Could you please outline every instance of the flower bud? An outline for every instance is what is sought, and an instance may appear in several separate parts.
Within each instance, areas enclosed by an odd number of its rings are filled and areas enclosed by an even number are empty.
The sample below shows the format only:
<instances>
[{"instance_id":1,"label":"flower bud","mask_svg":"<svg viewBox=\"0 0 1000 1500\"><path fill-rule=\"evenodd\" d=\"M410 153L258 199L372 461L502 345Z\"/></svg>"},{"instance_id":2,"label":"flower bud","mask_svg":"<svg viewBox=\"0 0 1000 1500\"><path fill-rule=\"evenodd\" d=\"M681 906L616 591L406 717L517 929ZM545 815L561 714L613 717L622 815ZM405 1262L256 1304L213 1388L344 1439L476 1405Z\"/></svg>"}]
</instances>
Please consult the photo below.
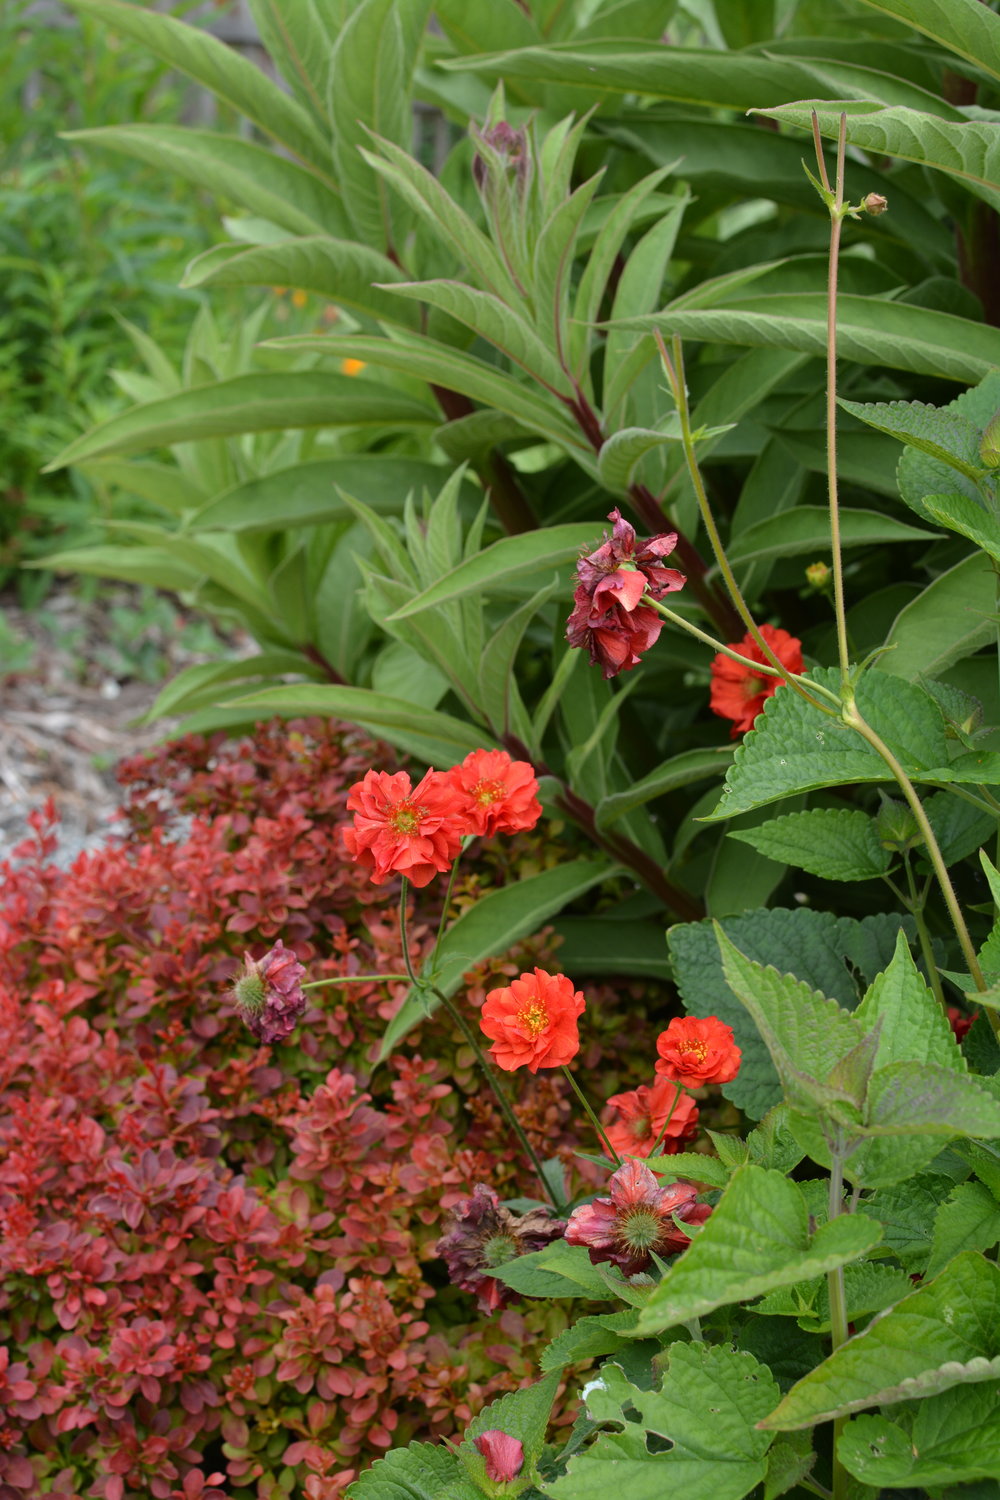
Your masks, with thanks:
<instances>
[{"instance_id":1,"label":"flower bud","mask_svg":"<svg viewBox=\"0 0 1000 1500\"><path fill-rule=\"evenodd\" d=\"M870 216L878 216L887 211L888 207L887 199L883 195L872 192L865 197L862 202L862 207Z\"/></svg>"},{"instance_id":2,"label":"flower bud","mask_svg":"<svg viewBox=\"0 0 1000 1500\"><path fill-rule=\"evenodd\" d=\"M512 127L506 120L501 120L477 135L481 144L488 148L486 160L478 151L473 160L472 171L477 187L482 191L487 186L490 164L504 171L513 171L516 175L516 183L519 190L524 190L528 161L528 147L526 131Z\"/></svg>"},{"instance_id":3,"label":"flower bud","mask_svg":"<svg viewBox=\"0 0 1000 1500\"><path fill-rule=\"evenodd\" d=\"M823 590L827 585L831 576L831 569L825 561L820 560L808 566L805 571L807 581L811 587L818 591Z\"/></svg>"},{"instance_id":4,"label":"flower bud","mask_svg":"<svg viewBox=\"0 0 1000 1500\"><path fill-rule=\"evenodd\" d=\"M474 1440L474 1446L485 1459L486 1477L494 1483L507 1483L517 1478L523 1468L524 1452L521 1441L499 1430L490 1430L483 1433Z\"/></svg>"},{"instance_id":5,"label":"flower bud","mask_svg":"<svg viewBox=\"0 0 1000 1500\"><path fill-rule=\"evenodd\" d=\"M1000 466L1000 411L991 418L984 431L979 446L979 455L982 462L987 468L995 468Z\"/></svg>"}]
</instances>

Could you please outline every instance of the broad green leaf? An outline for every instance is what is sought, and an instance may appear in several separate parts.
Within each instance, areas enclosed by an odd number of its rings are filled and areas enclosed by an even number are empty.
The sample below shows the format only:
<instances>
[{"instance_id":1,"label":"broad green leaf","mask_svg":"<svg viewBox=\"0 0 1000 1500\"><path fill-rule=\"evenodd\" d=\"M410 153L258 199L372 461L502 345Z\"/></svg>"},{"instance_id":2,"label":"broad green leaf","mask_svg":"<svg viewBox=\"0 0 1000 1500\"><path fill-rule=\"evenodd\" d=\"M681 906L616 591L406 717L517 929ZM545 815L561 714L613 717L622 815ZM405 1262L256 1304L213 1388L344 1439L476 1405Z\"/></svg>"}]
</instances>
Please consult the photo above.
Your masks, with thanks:
<instances>
[{"instance_id":1,"label":"broad green leaf","mask_svg":"<svg viewBox=\"0 0 1000 1500\"><path fill-rule=\"evenodd\" d=\"M442 938L433 984L449 998L459 990L465 973L487 958L502 956L516 941L537 931L540 926L580 896L618 871L619 867L608 859L571 861L487 893L450 925ZM406 1033L439 1004L432 994L421 999L411 991L390 1022L382 1039L380 1059L386 1058Z\"/></svg>"},{"instance_id":2,"label":"broad green leaf","mask_svg":"<svg viewBox=\"0 0 1000 1500\"><path fill-rule=\"evenodd\" d=\"M316 670L305 656L292 652L271 651L231 662L206 663L185 668L164 687L144 716L144 722L152 723L159 719L218 701L220 684L242 682L256 678L267 680L293 673L310 677Z\"/></svg>"},{"instance_id":3,"label":"broad green leaf","mask_svg":"<svg viewBox=\"0 0 1000 1500\"><path fill-rule=\"evenodd\" d=\"M787 556L830 550L829 513L827 507L797 506L792 510L749 526L733 539L727 552L732 563L745 563L763 558ZM934 538L935 532L916 528L874 511L845 508L841 510L841 544L845 548Z\"/></svg>"},{"instance_id":4,"label":"broad green leaf","mask_svg":"<svg viewBox=\"0 0 1000 1500\"><path fill-rule=\"evenodd\" d=\"M317 169L317 176L326 177L329 160L329 145L306 109L291 98L262 71L235 49L199 27L187 25L167 15L116 0L69 0L74 10L100 20L147 49L170 67L190 77ZM327 178L329 187L336 185Z\"/></svg>"},{"instance_id":5,"label":"broad green leaf","mask_svg":"<svg viewBox=\"0 0 1000 1500\"><path fill-rule=\"evenodd\" d=\"M1000 563L1000 522L995 514L965 494L955 493L927 496L922 501L923 507L932 517L951 530L963 535L988 554L996 563Z\"/></svg>"},{"instance_id":6,"label":"broad green leaf","mask_svg":"<svg viewBox=\"0 0 1000 1500\"><path fill-rule=\"evenodd\" d=\"M442 769L456 763L489 740L488 732L438 711L423 710L408 701L379 694L366 689L319 684L304 684L300 686L277 687L240 699L238 707L247 711L291 717L316 715L339 718L362 727L422 760Z\"/></svg>"},{"instance_id":7,"label":"broad green leaf","mask_svg":"<svg viewBox=\"0 0 1000 1500\"><path fill-rule=\"evenodd\" d=\"M463 1471L453 1452L443 1444L415 1442L391 1451L363 1472L349 1486L345 1493L353 1500L445 1500L481 1500L482 1491Z\"/></svg>"},{"instance_id":8,"label":"broad green leaf","mask_svg":"<svg viewBox=\"0 0 1000 1500\"><path fill-rule=\"evenodd\" d=\"M184 564L166 548L150 546L135 547L102 544L47 554L41 562L26 564L55 572L78 573L122 580L180 592L194 587L199 582L200 572Z\"/></svg>"},{"instance_id":9,"label":"broad green leaf","mask_svg":"<svg viewBox=\"0 0 1000 1500\"><path fill-rule=\"evenodd\" d=\"M559 950L561 966L579 979L610 973L651 977L669 981L673 975L664 943L662 921L612 919L603 914L597 916L559 917L552 925L562 941Z\"/></svg>"},{"instance_id":10,"label":"broad green leaf","mask_svg":"<svg viewBox=\"0 0 1000 1500\"><path fill-rule=\"evenodd\" d=\"M730 1347L677 1342L669 1346L667 1370L659 1390L641 1390L626 1381L617 1366L607 1363L586 1387L587 1415L604 1426L611 1421L633 1435L623 1444L617 1433L604 1431L592 1446L570 1460L565 1476L547 1484L546 1492L557 1500L607 1500L609 1484L629 1500L662 1500L663 1495L683 1494L687 1500L741 1500L764 1478L769 1437L756 1428L779 1390L769 1370L748 1353ZM669 1451L649 1451L645 1438L646 1431L670 1442Z\"/></svg>"},{"instance_id":11,"label":"broad green leaf","mask_svg":"<svg viewBox=\"0 0 1000 1500\"><path fill-rule=\"evenodd\" d=\"M586 1296L594 1300L611 1301L614 1296L598 1267L592 1264L585 1247L571 1245L560 1239L538 1251L528 1253L491 1270L498 1279L523 1295L539 1297L575 1297Z\"/></svg>"},{"instance_id":12,"label":"broad green leaf","mask_svg":"<svg viewBox=\"0 0 1000 1500\"><path fill-rule=\"evenodd\" d=\"M873 819L861 811L848 809L816 809L779 816L754 828L730 829L728 836L746 844L768 857L829 880L854 881L876 878L887 871L891 862L889 852L880 845Z\"/></svg>"},{"instance_id":13,"label":"broad green leaf","mask_svg":"<svg viewBox=\"0 0 1000 1500\"><path fill-rule=\"evenodd\" d=\"M862 1257L878 1243L880 1231L874 1223L847 1214L821 1225L811 1235L809 1208L800 1186L780 1173L749 1164L738 1168L710 1217L684 1253L673 1262L651 1294L639 1317L638 1332L658 1333L718 1308L812 1278Z\"/></svg>"},{"instance_id":14,"label":"broad green leaf","mask_svg":"<svg viewBox=\"0 0 1000 1500\"><path fill-rule=\"evenodd\" d=\"M432 410L418 400L377 382L359 377L310 371L244 375L147 403L106 420L70 444L47 468L47 472L95 456L249 432L314 427L373 427L383 429L433 426L436 419Z\"/></svg>"},{"instance_id":15,"label":"broad green leaf","mask_svg":"<svg viewBox=\"0 0 1000 1500\"><path fill-rule=\"evenodd\" d=\"M731 764L732 753L728 747L713 747L684 752L668 760L623 791L608 794L600 803L596 811L596 826L602 831L637 808L680 787L723 774Z\"/></svg>"},{"instance_id":16,"label":"broad green leaf","mask_svg":"<svg viewBox=\"0 0 1000 1500\"><path fill-rule=\"evenodd\" d=\"M330 85L327 104L334 134L333 159L346 207L358 238L385 250L401 244L405 225L397 225L398 206L394 211L385 179L371 173L358 148L369 143L372 132L400 145L408 144L412 134L410 87L415 59L412 26L416 20L421 31L430 11L430 0L363 0L354 6L337 39L330 61Z\"/></svg>"},{"instance_id":17,"label":"broad green leaf","mask_svg":"<svg viewBox=\"0 0 1000 1500\"><path fill-rule=\"evenodd\" d=\"M123 489L144 499L173 515L202 506L208 498L190 474L181 472L176 466L146 462L106 459L91 461L85 465L86 472L99 482Z\"/></svg>"},{"instance_id":18,"label":"broad green leaf","mask_svg":"<svg viewBox=\"0 0 1000 1500\"><path fill-rule=\"evenodd\" d=\"M893 1306L912 1290L912 1283L906 1272L871 1262L845 1266L843 1273L847 1320L853 1322ZM770 1294L752 1307L753 1312L763 1316L795 1317L805 1332L828 1333L831 1328L828 1279L823 1276L808 1282L798 1283Z\"/></svg>"},{"instance_id":19,"label":"broad green leaf","mask_svg":"<svg viewBox=\"0 0 1000 1500\"><path fill-rule=\"evenodd\" d=\"M925 800L924 807L938 842L946 866L955 863L980 849L996 828L996 818L991 812L983 810L952 794L943 791Z\"/></svg>"},{"instance_id":20,"label":"broad green leaf","mask_svg":"<svg viewBox=\"0 0 1000 1500\"><path fill-rule=\"evenodd\" d=\"M980 1181L972 1180L956 1186L947 1200L941 1204L934 1221L931 1255L926 1274L929 1279L941 1272L953 1257L963 1250L989 1251L1000 1241L1000 1206L988 1187Z\"/></svg>"},{"instance_id":21,"label":"broad green leaf","mask_svg":"<svg viewBox=\"0 0 1000 1500\"><path fill-rule=\"evenodd\" d=\"M954 1188L954 1180L936 1171L927 1171L866 1195L859 1202L857 1212L878 1221L882 1225L884 1249L900 1262L908 1274L923 1273L929 1261L933 1223L941 1204Z\"/></svg>"},{"instance_id":22,"label":"broad green leaf","mask_svg":"<svg viewBox=\"0 0 1000 1500\"><path fill-rule=\"evenodd\" d=\"M455 280L432 280L419 282L401 282L389 291L390 296L412 299L440 309L459 321L496 348L541 384L564 396L571 396L571 387L555 356L530 325L513 309L491 293L470 288Z\"/></svg>"},{"instance_id":23,"label":"broad green leaf","mask_svg":"<svg viewBox=\"0 0 1000 1500\"><path fill-rule=\"evenodd\" d=\"M810 1472L817 1460L808 1434L790 1434L775 1440L767 1455L767 1473L762 1500L772 1500L794 1489Z\"/></svg>"},{"instance_id":24,"label":"broad green leaf","mask_svg":"<svg viewBox=\"0 0 1000 1500\"><path fill-rule=\"evenodd\" d=\"M994 638L996 627L992 618L996 608L996 577L989 560L978 553L967 558L933 580L917 597L904 607L894 622L886 642L892 648L880 658L877 667L879 676L888 675L901 679L934 678L957 661L972 654Z\"/></svg>"},{"instance_id":25,"label":"broad green leaf","mask_svg":"<svg viewBox=\"0 0 1000 1500\"><path fill-rule=\"evenodd\" d=\"M870 1083L864 1130L867 1134L879 1137L917 1135L930 1132L949 1138L958 1135L986 1138L1000 1137L1000 1102L971 1077L964 1077L941 1064L904 1061L878 1068Z\"/></svg>"},{"instance_id":26,"label":"broad green leaf","mask_svg":"<svg viewBox=\"0 0 1000 1500\"><path fill-rule=\"evenodd\" d=\"M206 285L283 285L318 294L352 311L375 319L412 328L419 326L419 314L405 301L380 288L376 283L403 282L403 274L388 258L366 245L329 236L311 236L284 240L276 244L234 250L231 246L216 247L195 258L188 266L182 284L185 288Z\"/></svg>"},{"instance_id":27,"label":"broad green leaf","mask_svg":"<svg viewBox=\"0 0 1000 1500\"><path fill-rule=\"evenodd\" d=\"M351 0L300 0L291 8L280 0L249 0L250 10L265 47L293 92L322 126L329 128L327 105L331 56L336 35L346 17Z\"/></svg>"},{"instance_id":28,"label":"broad green leaf","mask_svg":"<svg viewBox=\"0 0 1000 1500\"><path fill-rule=\"evenodd\" d=\"M1000 18L974 0L861 0L873 9L923 33L943 47L956 53L977 69L984 69L1000 79Z\"/></svg>"},{"instance_id":29,"label":"broad green leaf","mask_svg":"<svg viewBox=\"0 0 1000 1500\"><path fill-rule=\"evenodd\" d=\"M458 565L432 586L419 594L391 618L396 621L406 619L470 594L488 594L496 591L497 585L557 568L564 569L578 557L582 549L594 543L594 524L584 522L551 526L539 531L502 538Z\"/></svg>"},{"instance_id":30,"label":"broad green leaf","mask_svg":"<svg viewBox=\"0 0 1000 1500\"><path fill-rule=\"evenodd\" d=\"M441 467L418 459L375 453L298 464L252 478L216 496L197 511L190 524L195 531L266 532L349 519L352 513L342 491L364 494L366 504L380 513L400 514L407 492L439 489L444 473Z\"/></svg>"},{"instance_id":31,"label":"broad green leaf","mask_svg":"<svg viewBox=\"0 0 1000 1500\"><path fill-rule=\"evenodd\" d=\"M175 174L231 202L238 202L251 212L297 235L344 234L347 230L341 201L308 170L265 148L231 135L178 126L140 124L86 129L67 133L66 138L112 149L138 159L159 170Z\"/></svg>"},{"instance_id":32,"label":"broad green leaf","mask_svg":"<svg viewBox=\"0 0 1000 1500\"><path fill-rule=\"evenodd\" d=\"M570 1364L615 1353L624 1345L634 1340L638 1315L636 1310L627 1308L624 1312L580 1317L542 1351L540 1366L543 1371L559 1370Z\"/></svg>"},{"instance_id":33,"label":"broad green leaf","mask_svg":"<svg viewBox=\"0 0 1000 1500\"><path fill-rule=\"evenodd\" d=\"M837 785L893 779L883 759L848 725L806 702L785 684L766 702L764 711L738 748L720 802L705 821L721 820L795 793ZM872 729L883 739L911 777L923 781L936 779L934 770L948 767L948 750L943 721L936 703L921 687L884 673L867 673L856 686L856 706ZM836 668L812 669L808 679L836 690L840 680Z\"/></svg>"},{"instance_id":34,"label":"broad green leaf","mask_svg":"<svg viewBox=\"0 0 1000 1500\"><path fill-rule=\"evenodd\" d=\"M839 134L841 113L847 113L847 143L880 157L891 157L934 168L954 176L994 208L1000 207L1000 142L992 122L969 120L957 124L921 110L904 107L890 107L861 100L846 99L837 101L809 100L755 111L767 117L811 131L812 111L818 115L820 134L835 140Z\"/></svg>"},{"instance_id":35,"label":"broad green leaf","mask_svg":"<svg viewBox=\"0 0 1000 1500\"><path fill-rule=\"evenodd\" d=\"M1000 1385L978 1385L970 1388L958 1387L913 1403L891 1419L887 1416L862 1414L849 1422L838 1440L837 1454L848 1471L875 1491L905 1488L909 1493L935 1491L942 1485L959 1485L978 1478L1000 1479ZM946 1491L953 1499L978 1500L966 1487ZM978 1498L985 1500L992 1487Z\"/></svg>"},{"instance_id":36,"label":"broad green leaf","mask_svg":"<svg viewBox=\"0 0 1000 1500\"><path fill-rule=\"evenodd\" d=\"M731 1171L721 1160L695 1152L680 1152L667 1155L659 1155L645 1158L647 1164L666 1184L681 1179L691 1182L703 1183L716 1188L724 1188L730 1179Z\"/></svg>"},{"instance_id":37,"label":"broad green leaf","mask_svg":"<svg viewBox=\"0 0 1000 1500\"><path fill-rule=\"evenodd\" d=\"M936 1279L918 1289L862 1332L849 1340L794 1386L761 1425L769 1430L797 1429L873 1406L933 1395L956 1386L1000 1379L1000 1269L974 1251L960 1253Z\"/></svg>"},{"instance_id":38,"label":"broad green leaf","mask_svg":"<svg viewBox=\"0 0 1000 1500\"><path fill-rule=\"evenodd\" d=\"M550 438L567 448L584 468L589 463L589 446L552 399L484 361L430 339L401 332L392 339L351 335L330 338L306 335L270 340L264 346L357 358L371 365L394 370L464 394L514 418L530 430Z\"/></svg>"},{"instance_id":39,"label":"broad green leaf","mask_svg":"<svg viewBox=\"0 0 1000 1500\"><path fill-rule=\"evenodd\" d=\"M841 398L838 404L874 429L891 436L947 464L975 482L983 475L984 467L979 456L980 431L970 419L946 408L936 408L923 402L857 403Z\"/></svg>"},{"instance_id":40,"label":"broad green leaf","mask_svg":"<svg viewBox=\"0 0 1000 1500\"><path fill-rule=\"evenodd\" d=\"M513 729L512 713L514 705L520 698L515 671L517 653L528 625L558 587L558 579L538 592L519 609L512 613L489 638L481 653L479 664L480 702L488 722L501 737Z\"/></svg>"},{"instance_id":41,"label":"broad green leaf","mask_svg":"<svg viewBox=\"0 0 1000 1500\"><path fill-rule=\"evenodd\" d=\"M942 377L966 384L974 384L1000 364L1000 330L943 312L879 298L845 294L838 299L838 354L842 359ZM826 348L826 299L816 292L756 295L751 292L728 300L726 306L671 306L648 318L627 321L619 327L658 328L667 336L678 333L683 339L776 348L823 356ZM707 299L712 291L704 284L699 295Z\"/></svg>"},{"instance_id":42,"label":"broad green leaf","mask_svg":"<svg viewBox=\"0 0 1000 1500\"><path fill-rule=\"evenodd\" d=\"M478 1481L483 1488L491 1482L486 1478L485 1460L475 1445L475 1439L485 1432L499 1430L517 1439L522 1445L526 1473L531 1474L542 1452L552 1407L559 1383L558 1375L550 1374L529 1386L508 1392L482 1409L468 1426L457 1456L469 1475Z\"/></svg>"}]
</instances>

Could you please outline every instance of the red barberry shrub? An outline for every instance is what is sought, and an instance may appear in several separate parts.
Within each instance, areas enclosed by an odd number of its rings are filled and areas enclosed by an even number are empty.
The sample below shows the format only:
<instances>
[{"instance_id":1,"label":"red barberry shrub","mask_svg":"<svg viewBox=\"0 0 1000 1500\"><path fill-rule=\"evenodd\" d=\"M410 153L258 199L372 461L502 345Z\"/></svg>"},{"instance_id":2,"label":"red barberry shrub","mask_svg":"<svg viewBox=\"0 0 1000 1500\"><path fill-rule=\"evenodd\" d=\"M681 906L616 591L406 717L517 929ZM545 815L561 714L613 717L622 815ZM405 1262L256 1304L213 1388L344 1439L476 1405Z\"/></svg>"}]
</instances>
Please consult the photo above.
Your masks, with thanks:
<instances>
[{"instance_id":1,"label":"red barberry shrub","mask_svg":"<svg viewBox=\"0 0 1000 1500\"><path fill-rule=\"evenodd\" d=\"M215 1496L338 1500L351 1477L393 1442L456 1435L494 1395L534 1379L539 1346L562 1326L559 1305L525 1302L485 1321L434 1255L449 1209L481 1182L510 1197L535 1190L461 1040L443 1019L424 1022L388 1065L375 1066L379 1040L406 987L385 981L308 991L308 1007L291 1038L269 1047L254 1040L227 995L245 954L258 958L280 938L314 978L401 970L395 882L377 888L345 849L346 791L372 765L391 765L385 749L324 723L267 725L239 744L190 737L121 767L128 832L58 869L52 808L32 815L33 834L0 874L0 1500L48 1493L66 1500L215 1500ZM633 982L627 1008L597 987L579 1060L610 1094L649 1072L662 1014L642 1032L643 985ZM526 1077L517 1107L534 1146L578 1169L579 1127L560 1076ZM454 890L456 911L485 889L560 858L539 829L487 845ZM558 967L551 932L470 974L466 1004L482 1005L486 992L533 965ZM434 938L441 882L419 894L410 940L418 958Z\"/></svg>"}]
</instances>

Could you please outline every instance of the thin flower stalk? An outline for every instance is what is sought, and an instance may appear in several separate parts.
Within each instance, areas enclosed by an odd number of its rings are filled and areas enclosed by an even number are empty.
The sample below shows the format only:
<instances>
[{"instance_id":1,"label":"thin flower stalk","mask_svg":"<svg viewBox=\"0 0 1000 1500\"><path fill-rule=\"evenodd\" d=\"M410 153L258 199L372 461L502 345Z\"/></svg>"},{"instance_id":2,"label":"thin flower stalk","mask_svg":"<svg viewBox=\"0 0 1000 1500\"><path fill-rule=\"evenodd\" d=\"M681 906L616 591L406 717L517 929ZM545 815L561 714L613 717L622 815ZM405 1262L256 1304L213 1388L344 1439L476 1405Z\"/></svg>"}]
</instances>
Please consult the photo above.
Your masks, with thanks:
<instances>
[{"instance_id":1,"label":"thin flower stalk","mask_svg":"<svg viewBox=\"0 0 1000 1500\"><path fill-rule=\"evenodd\" d=\"M612 1145L597 1116L568 1068L564 1066L561 1071L567 1080L594 1127L599 1139L610 1157L618 1168L621 1164L621 1158Z\"/></svg>"},{"instance_id":2,"label":"thin flower stalk","mask_svg":"<svg viewBox=\"0 0 1000 1500\"><path fill-rule=\"evenodd\" d=\"M650 1157L656 1154L665 1137L683 1090L683 1086L679 1081L676 1085L676 1091L666 1118L648 1154Z\"/></svg>"}]
</instances>

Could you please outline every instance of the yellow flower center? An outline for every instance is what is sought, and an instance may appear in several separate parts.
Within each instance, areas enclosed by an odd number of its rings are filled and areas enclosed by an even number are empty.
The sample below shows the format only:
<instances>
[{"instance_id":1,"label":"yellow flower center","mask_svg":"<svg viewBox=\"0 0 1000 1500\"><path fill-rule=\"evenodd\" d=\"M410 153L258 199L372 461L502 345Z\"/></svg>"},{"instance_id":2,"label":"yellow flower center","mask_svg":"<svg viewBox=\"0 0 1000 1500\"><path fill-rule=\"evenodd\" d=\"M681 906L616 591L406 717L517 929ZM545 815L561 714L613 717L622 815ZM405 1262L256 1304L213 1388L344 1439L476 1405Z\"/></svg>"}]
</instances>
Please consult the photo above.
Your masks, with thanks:
<instances>
[{"instance_id":1,"label":"yellow flower center","mask_svg":"<svg viewBox=\"0 0 1000 1500\"><path fill-rule=\"evenodd\" d=\"M473 798L482 806L489 806L503 797L505 792L504 784L499 781L479 781L473 791Z\"/></svg>"},{"instance_id":2,"label":"yellow flower center","mask_svg":"<svg viewBox=\"0 0 1000 1500\"><path fill-rule=\"evenodd\" d=\"M539 1035L548 1025L549 1021L546 1009L538 998L534 997L524 1005L517 1015L517 1021L521 1028L533 1039Z\"/></svg>"},{"instance_id":3,"label":"yellow flower center","mask_svg":"<svg viewBox=\"0 0 1000 1500\"><path fill-rule=\"evenodd\" d=\"M643 1141L652 1135L652 1123L651 1118L647 1115L643 1115L633 1119L631 1123L631 1135L638 1141Z\"/></svg>"},{"instance_id":4,"label":"yellow flower center","mask_svg":"<svg viewBox=\"0 0 1000 1500\"><path fill-rule=\"evenodd\" d=\"M677 1043L677 1051L682 1054L692 1054L700 1062L705 1062L707 1055L707 1046L704 1041L691 1039L692 1040L682 1040Z\"/></svg>"},{"instance_id":5,"label":"yellow flower center","mask_svg":"<svg viewBox=\"0 0 1000 1500\"><path fill-rule=\"evenodd\" d=\"M396 832L406 835L418 834L423 809L415 808L412 803L403 802L391 810L388 819L389 823Z\"/></svg>"}]
</instances>

